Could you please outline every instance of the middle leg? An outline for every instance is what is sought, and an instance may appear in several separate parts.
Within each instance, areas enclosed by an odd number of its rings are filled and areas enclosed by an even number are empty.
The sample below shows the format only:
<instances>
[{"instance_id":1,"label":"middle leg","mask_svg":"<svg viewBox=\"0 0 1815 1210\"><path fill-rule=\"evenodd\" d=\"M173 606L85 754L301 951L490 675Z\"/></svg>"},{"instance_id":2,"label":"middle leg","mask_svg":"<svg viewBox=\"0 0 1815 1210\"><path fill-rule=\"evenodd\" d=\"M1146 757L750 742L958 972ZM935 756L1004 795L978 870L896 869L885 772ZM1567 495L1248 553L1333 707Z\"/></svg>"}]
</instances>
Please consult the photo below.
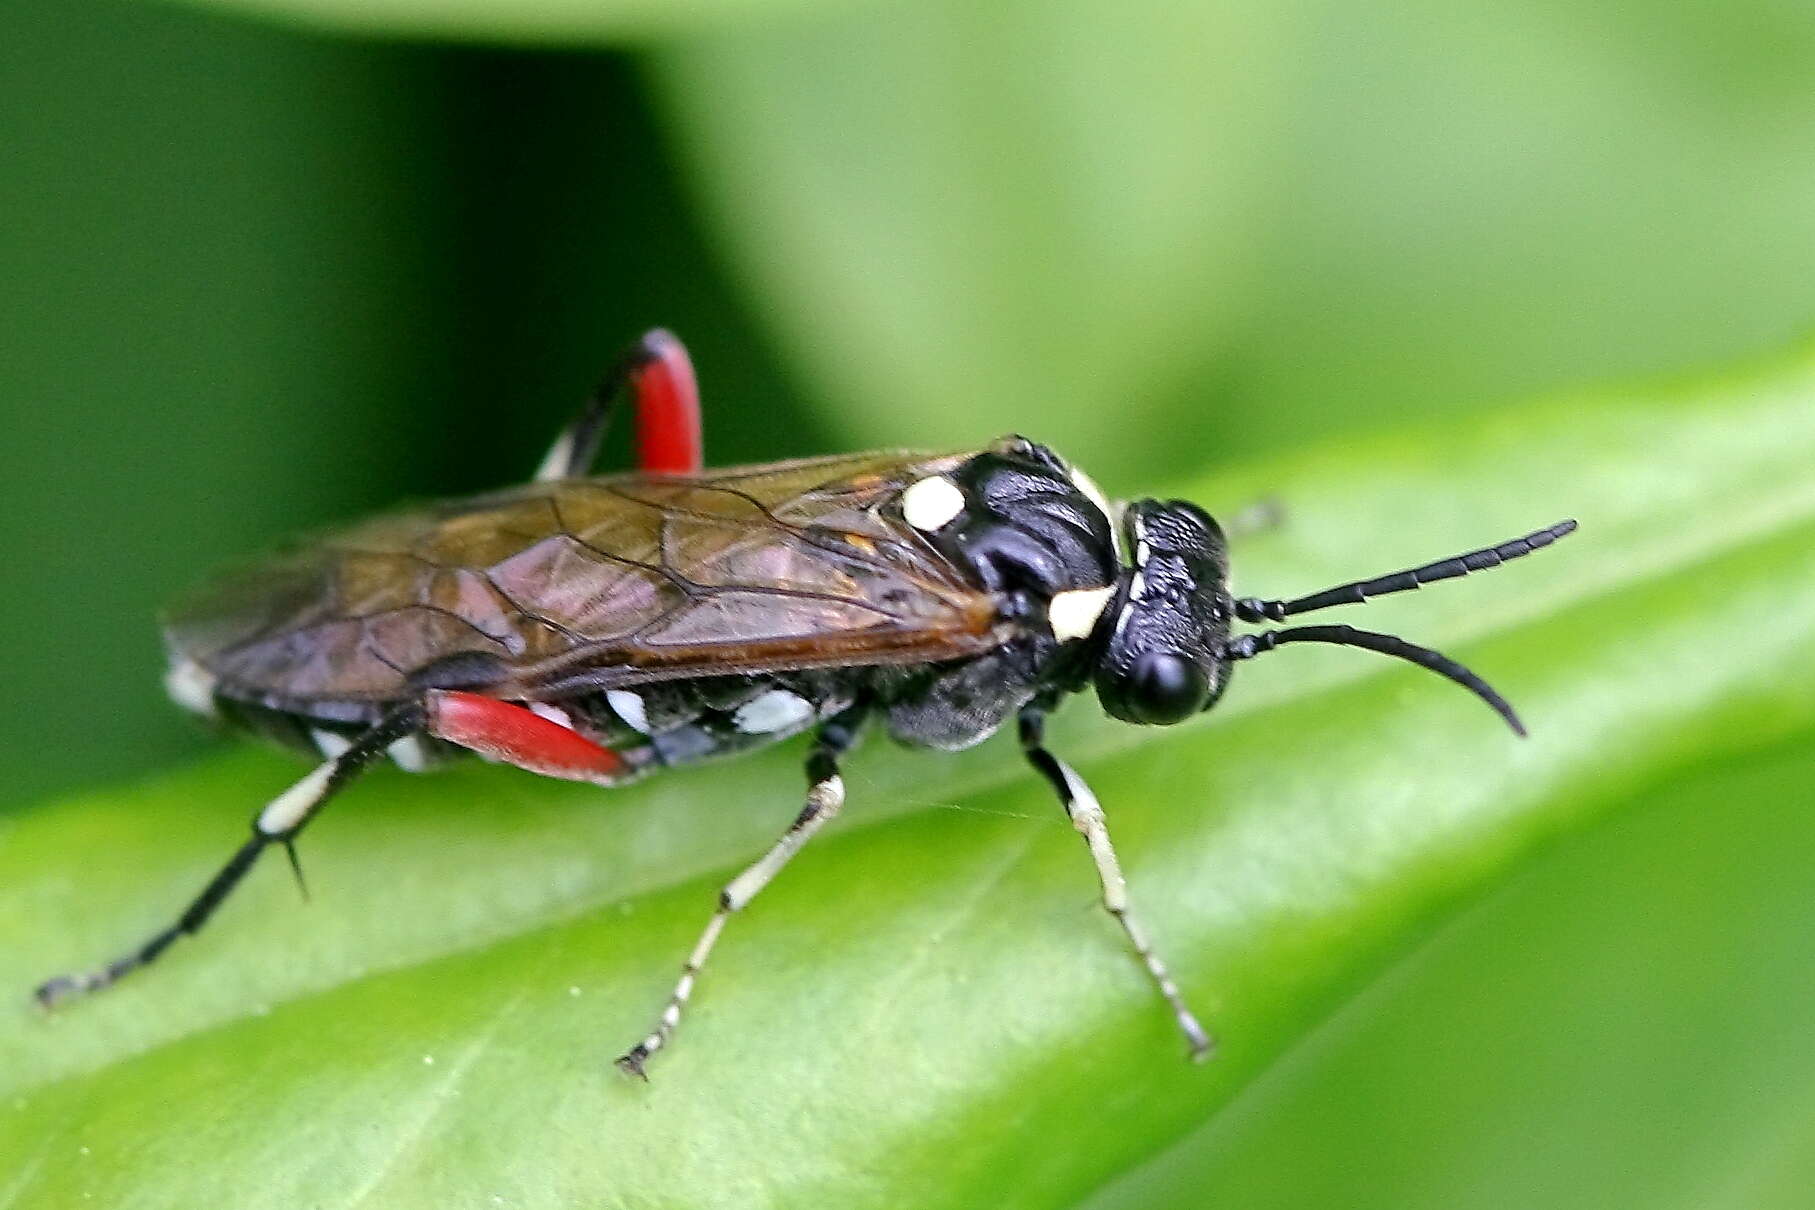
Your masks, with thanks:
<instances>
[{"instance_id":1,"label":"middle leg","mask_svg":"<svg viewBox=\"0 0 1815 1210\"><path fill-rule=\"evenodd\" d=\"M772 880L795 854L842 808L845 791L838 767L839 758L852 746L867 709L860 704L823 723L805 766L809 785L805 804L789 828L760 859L753 863L722 889L716 909L683 966L671 996L650 1033L615 1061L625 1073L647 1079L645 1065L650 1056L670 1042L695 983L729 917L743 908Z\"/></svg>"}]
</instances>

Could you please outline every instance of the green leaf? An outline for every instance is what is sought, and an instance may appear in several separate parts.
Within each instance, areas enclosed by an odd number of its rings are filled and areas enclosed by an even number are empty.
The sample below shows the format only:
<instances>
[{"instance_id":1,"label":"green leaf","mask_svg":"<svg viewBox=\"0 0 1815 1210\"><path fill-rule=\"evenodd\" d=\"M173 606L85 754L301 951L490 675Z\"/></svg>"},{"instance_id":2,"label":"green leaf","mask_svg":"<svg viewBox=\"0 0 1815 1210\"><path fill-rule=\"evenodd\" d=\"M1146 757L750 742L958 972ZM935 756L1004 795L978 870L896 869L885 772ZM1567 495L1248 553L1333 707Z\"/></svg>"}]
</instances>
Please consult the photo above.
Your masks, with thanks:
<instances>
[{"instance_id":1,"label":"green leaf","mask_svg":"<svg viewBox=\"0 0 1815 1210\"><path fill-rule=\"evenodd\" d=\"M279 862L267 863L207 934L111 994L45 1020L21 1009L0 1031L0 1206L126 1205L1066 1205L1207 1121L1459 907L1538 860L1549 843L1703 765L1815 730L1815 475L1815 357L1805 352L1739 376L1538 404L1472 423L1313 451L1183 487L1222 512L1267 492L1288 502L1289 524L1238 551L1238 590L1291 594L1577 514L1582 534L1493 576L1369 606L1366 624L1444 646L1488 675L1521 706L1534 738L1515 743L1481 706L1423 674L1352 651L1284 652L1246 666L1222 708L1176 730L1119 728L1078 708L1054 738L1098 787L1147 924L1224 1046L1214 1064L1189 1066L1169 1021L1094 902L1094 880L1078 840L1003 741L955 758L868 749L852 761L850 814L729 929L678 1042L643 1087L611 1072L608 1059L645 1028L722 880L792 816L799 753L782 751L608 795L482 768L429 780L378 772L337 805L304 845L316 899L303 907ZM101 793L8 818L0 835L0 985L26 990L46 974L101 957L161 919L225 856L251 810L295 771L264 754L238 753L134 789Z\"/></svg>"},{"instance_id":2,"label":"green leaf","mask_svg":"<svg viewBox=\"0 0 1815 1210\"><path fill-rule=\"evenodd\" d=\"M1809 811L1815 732L1793 741L1668 778L1634 800L1642 804L1543 854L1356 996L1228 1109L1171 1151L1088 1202L1092 1210L1228 1205L1260 1210L1339 1205L1355 1210L1600 1209L1611 1206L1752 1210L1804 1207L1814 1180L1815 1013L1808 921L1815 915L1815 811Z\"/></svg>"}]
</instances>

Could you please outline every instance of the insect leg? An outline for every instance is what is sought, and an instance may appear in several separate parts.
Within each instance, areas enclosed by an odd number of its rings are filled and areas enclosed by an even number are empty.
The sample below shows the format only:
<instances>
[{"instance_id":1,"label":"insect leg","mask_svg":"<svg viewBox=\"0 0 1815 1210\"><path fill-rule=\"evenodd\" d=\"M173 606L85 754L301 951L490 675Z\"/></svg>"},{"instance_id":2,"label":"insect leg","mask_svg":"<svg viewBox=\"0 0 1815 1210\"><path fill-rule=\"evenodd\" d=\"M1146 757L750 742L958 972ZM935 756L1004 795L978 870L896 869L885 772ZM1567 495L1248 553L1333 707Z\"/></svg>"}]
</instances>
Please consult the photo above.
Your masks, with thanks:
<instances>
[{"instance_id":1,"label":"insect leg","mask_svg":"<svg viewBox=\"0 0 1815 1210\"><path fill-rule=\"evenodd\" d=\"M544 776L609 785L627 780L633 773L627 762L617 753L588 740L569 727L519 705L469 692L430 690L424 701L427 733L486 756Z\"/></svg>"},{"instance_id":2,"label":"insect leg","mask_svg":"<svg viewBox=\"0 0 1815 1210\"><path fill-rule=\"evenodd\" d=\"M679 339L662 329L650 331L622 355L588 399L579 416L558 436L533 478L538 482L581 476L589 473L603 441L612 404L627 391L636 407L637 466L642 472L697 473L703 462L698 386L690 359Z\"/></svg>"},{"instance_id":3,"label":"insect leg","mask_svg":"<svg viewBox=\"0 0 1815 1210\"><path fill-rule=\"evenodd\" d=\"M268 845L280 844L292 853L296 836L316 812L389 744L417 729L421 721L420 709L413 705L394 710L356 739L344 752L320 765L265 806L253 820L252 833L173 923L158 932L144 943L98 969L49 979L35 990L35 999L47 1009L112 985L126 975L157 960L178 938L198 932L237 886Z\"/></svg>"},{"instance_id":4,"label":"insect leg","mask_svg":"<svg viewBox=\"0 0 1815 1210\"><path fill-rule=\"evenodd\" d=\"M782 837L760 858L722 888L717 908L684 964L672 994L650 1033L615 1061L625 1073L647 1079L645 1065L650 1056L669 1043L692 992L695 981L729 918L748 904L843 805L844 786L838 770L838 758L851 747L866 710L861 704L823 723L805 766L809 785L804 806Z\"/></svg>"},{"instance_id":5,"label":"insect leg","mask_svg":"<svg viewBox=\"0 0 1815 1210\"><path fill-rule=\"evenodd\" d=\"M1074 826L1084 836L1101 879L1104 908L1120 923L1130 943L1173 1012L1194 1060L1201 1061L1211 1053L1215 1043L1186 1005L1163 960L1155 952L1129 904L1126 883L1110 838L1105 817L1096 797L1080 776L1044 746L1044 713L1038 706L1024 709L1018 718L1020 739L1026 759L1052 784Z\"/></svg>"}]
</instances>

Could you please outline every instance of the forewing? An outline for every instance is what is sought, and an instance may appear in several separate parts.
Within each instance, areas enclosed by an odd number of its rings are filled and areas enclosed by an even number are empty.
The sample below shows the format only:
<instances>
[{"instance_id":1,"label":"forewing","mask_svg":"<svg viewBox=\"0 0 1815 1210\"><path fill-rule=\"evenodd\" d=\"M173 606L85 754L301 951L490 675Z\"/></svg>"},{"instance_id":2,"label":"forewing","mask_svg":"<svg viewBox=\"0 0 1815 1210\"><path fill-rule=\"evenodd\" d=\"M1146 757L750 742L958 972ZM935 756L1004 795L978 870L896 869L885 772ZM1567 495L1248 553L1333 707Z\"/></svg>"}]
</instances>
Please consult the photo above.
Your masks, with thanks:
<instances>
[{"instance_id":1,"label":"forewing","mask_svg":"<svg viewBox=\"0 0 1815 1210\"><path fill-rule=\"evenodd\" d=\"M385 701L405 694L410 672L457 652L482 652L500 660L517 689L527 694L720 672L949 658L990 646L995 619L992 601L894 515L889 506L907 482L952 467L962 457L886 454L800 461L679 478L624 476L547 483L374 521L229 576L175 611L167 629L172 648L218 676L224 692L274 703Z\"/></svg>"}]
</instances>

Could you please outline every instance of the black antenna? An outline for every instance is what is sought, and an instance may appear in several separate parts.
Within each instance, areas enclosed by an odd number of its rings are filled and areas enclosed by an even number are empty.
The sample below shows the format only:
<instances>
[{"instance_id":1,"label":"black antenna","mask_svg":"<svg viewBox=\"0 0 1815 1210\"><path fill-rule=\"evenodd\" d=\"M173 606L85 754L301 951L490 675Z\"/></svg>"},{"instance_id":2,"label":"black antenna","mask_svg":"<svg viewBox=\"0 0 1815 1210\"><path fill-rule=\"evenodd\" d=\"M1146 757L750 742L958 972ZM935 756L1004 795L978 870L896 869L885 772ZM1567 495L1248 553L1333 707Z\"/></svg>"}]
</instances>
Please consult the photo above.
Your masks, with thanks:
<instances>
[{"instance_id":1,"label":"black antenna","mask_svg":"<svg viewBox=\"0 0 1815 1210\"><path fill-rule=\"evenodd\" d=\"M1278 621L1287 617L1339 605L1361 603L1371 598L1414 589L1434 582L1489 569L1546 547L1577 529L1577 521L1570 519L1519 538L1410 569L1334 587L1290 601L1244 598L1235 602L1236 617L1245 622ZM1425 664L1437 671L1436 665Z\"/></svg>"},{"instance_id":2,"label":"black antenna","mask_svg":"<svg viewBox=\"0 0 1815 1210\"><path fill-rule=\"evenodd\" d=\"M1493 708L1518 736L1525 737L1527 732L1510 704L1493 688L1466 667L1436 651L1411 644L1396 636L1360 630L1344 625L1296 627L1241 636L1228 640L1221 649L1224 657L1232 661L1245 660L1290 643L1322 643L1362 648L1406 660L1432 671L1469 690Z\"/></svg>"}]
</instances>

